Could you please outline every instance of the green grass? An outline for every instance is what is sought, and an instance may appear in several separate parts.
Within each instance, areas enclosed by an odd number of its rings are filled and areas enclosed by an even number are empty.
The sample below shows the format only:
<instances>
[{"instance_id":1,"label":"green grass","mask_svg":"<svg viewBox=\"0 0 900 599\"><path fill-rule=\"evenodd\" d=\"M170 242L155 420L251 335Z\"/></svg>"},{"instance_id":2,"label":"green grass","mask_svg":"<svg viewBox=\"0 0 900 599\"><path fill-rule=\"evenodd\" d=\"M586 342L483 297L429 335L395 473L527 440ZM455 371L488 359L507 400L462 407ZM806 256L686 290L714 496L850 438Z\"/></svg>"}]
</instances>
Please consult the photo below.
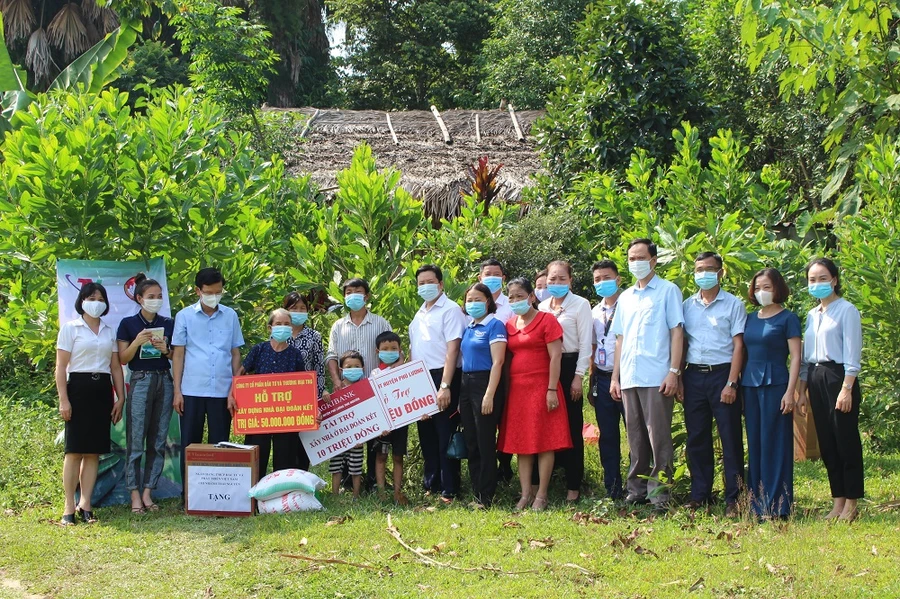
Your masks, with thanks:
<instances>
[{"instance_id":1,"label":"green grass","mask_svg":"<svg viewBox=\"0 0 900 599\"><path fill-rule=\"evenodd\" d=\"M99 510L101 524L63 529L55 524L61 510L61 491L56 479L61 458L50 443L58 427L50 410L36 413L0 405L0 442L3 471L35 457L50 473L42 471L30 487L22 477L18 489L0 487L0 505L16 507L0 517L0 579L0 599L26 597L26 593L55 597L429 597L760 597L900 597L900 510L884 505L896 501L900 486L900 455L877 456L867 452L867 495L861 519L853 524L827 524L818 519L828 506L827 482L820 462L799 463L795 470L796 515L789 522L761 524L723 519L721 507L695 518L681 509L656 519L646 510L628 512L588 493L577 509L596 517L586 522L562 504L563 488L553 487L554 502L546 513L511 514L516 488L503 487L497 509L474 512L461 501L449 508L419 496L410 508L396 508L369 495L355 504L345 496L324 498L328 512L234 519L199 518L183 516L175 501L164 502L161 512L133 517L126 506ZM425 559L404 548L388 531L388 513L406 544L430 551ZM600 481L596 447L588 447L588 481ZM282 554L302 555L317 560L340 560L357 565L289 559ZM7 435L18 429L14 442L32 439L31 445L11 449ZM9 580L20 581L24 590L3 587Z\"/></svg>"}]
</instances>

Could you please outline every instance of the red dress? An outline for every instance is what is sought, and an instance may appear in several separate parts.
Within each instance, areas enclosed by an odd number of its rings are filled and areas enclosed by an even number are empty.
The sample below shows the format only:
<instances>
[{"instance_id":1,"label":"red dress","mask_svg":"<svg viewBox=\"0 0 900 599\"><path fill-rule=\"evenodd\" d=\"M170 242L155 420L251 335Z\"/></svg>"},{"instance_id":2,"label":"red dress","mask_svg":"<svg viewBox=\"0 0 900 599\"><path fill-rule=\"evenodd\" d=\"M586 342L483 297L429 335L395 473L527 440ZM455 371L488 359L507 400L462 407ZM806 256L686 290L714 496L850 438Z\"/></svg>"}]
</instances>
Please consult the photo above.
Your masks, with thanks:
<instances>
[{"instance_id":1,"label":"red dress","mask_svg":"<svg viewBox=\"0 0 900 599\"><path fill-rule=\"evenodd\" d=\"M509 371L508 397L501 422L498 447L503 453L528 455L573 448L567 416L566 405L561 385L557 383L558 408L547 412L547 388L549 376L550 360L547 344L563 337L563 331L555 317L549 313L538 312L537 316L522 331L516 327L516 316L507 322L508 342L507 348L512 354Z\"/></svg>"}]
</instances>

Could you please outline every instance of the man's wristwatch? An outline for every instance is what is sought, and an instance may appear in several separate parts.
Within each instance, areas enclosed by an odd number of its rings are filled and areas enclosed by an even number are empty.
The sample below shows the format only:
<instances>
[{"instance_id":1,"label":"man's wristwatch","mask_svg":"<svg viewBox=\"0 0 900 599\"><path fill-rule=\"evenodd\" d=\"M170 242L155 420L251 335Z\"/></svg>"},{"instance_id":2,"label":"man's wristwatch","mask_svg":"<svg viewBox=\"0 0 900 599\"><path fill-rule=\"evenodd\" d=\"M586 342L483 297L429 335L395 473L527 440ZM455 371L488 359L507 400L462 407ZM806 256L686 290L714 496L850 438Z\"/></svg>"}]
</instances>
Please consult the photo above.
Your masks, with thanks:
<instances>
[{"instance_id":1,"label":"man's wristwatch","mask_svg":"<svg viewBox=\"0 0 900 599\"><path fill-rule=\"evenodd\" d=\"M441 390L448 389L450 385L449 384L445 382L441 382L440 384L440 388Z\"/></svg>"},{"instance_id":2,"label":"man's wristwatch","mask_svg":"<svg viewBox=\"0 0 900 599\"><path fill-rule=\"evenodd\" d=\"M727 385L728 387L736 389L738 387L738 383L734 381L730 381L730 379L727 383Z\"/></svg>"},{"instance_id":3,"label":"man's wristwatch","mask_svg":"<svg viewBox=\"0 0 900 599\"><path fill-rule=\"evenodd\" d=\"M669 372L677 376L679 376L683 373L682 372L680 369L676 368L671 368L670 367Z\"/></svg>"},{"instance_id":4,"label":"man's wristwatch","mask_svg":"<svg viewBox=\"0 0 900 599\"><path fill-rule=\"evenodd\" d=\"M842 386L843 389L850 391L852 391L853 387L853 385L849 385L845 383L843 383Z\"/></svg>"}]
</instances>

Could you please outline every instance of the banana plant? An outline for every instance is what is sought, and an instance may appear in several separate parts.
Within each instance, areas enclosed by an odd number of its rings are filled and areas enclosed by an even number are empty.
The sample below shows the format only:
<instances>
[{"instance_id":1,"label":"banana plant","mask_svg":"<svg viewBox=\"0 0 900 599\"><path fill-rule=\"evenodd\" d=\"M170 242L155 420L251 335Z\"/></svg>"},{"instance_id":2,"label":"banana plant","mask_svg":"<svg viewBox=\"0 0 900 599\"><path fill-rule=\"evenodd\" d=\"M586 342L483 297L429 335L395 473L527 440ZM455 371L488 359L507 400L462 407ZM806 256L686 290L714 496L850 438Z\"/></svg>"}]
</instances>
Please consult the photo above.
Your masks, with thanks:
<instances>
[{"instance_id":1,"label":"banana plant","mask_svg":"<svg viewBox=\"0 0 900 599\"><path fill-rule=\"evenodd\" d=\"M139 22L124 22L118 27L61 71L50 85L49 89L75 90L82 85L85 92L96 93L118 77L118 68L126 58L129 47L134 43L139 32ZM13 129L17 123L17 113L25 109L37 96L25 87L26 75L11 62L3 32L2 14L0 14L0 134Z\"/></svg>"}]
</instances>

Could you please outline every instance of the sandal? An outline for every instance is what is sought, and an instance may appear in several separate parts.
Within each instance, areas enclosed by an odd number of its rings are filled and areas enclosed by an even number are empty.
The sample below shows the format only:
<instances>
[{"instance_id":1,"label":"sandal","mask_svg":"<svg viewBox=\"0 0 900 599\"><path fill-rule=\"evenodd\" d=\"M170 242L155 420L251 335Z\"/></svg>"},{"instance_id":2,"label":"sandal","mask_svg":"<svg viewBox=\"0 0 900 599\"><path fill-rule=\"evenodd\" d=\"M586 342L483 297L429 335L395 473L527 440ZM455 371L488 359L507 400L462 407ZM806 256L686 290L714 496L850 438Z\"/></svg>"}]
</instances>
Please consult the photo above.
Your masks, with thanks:
<instances>
[{"instance_id":1,"label":"sandal","mask_svg":"<svg viewBox=\"0 0 900 599\"><path fill-rule=\"evenodd\" d=\"M76 526L75 514L73 513L71 514L64 514L59 523L63 526Z\"/></svg>"},{"instance_id":2,"label":"sandal","mask_svg":"<svg viewBox=\"0 0 900 599\"><path fill-rule=\"evenodd\" d=\"M80 507L76 508L76 513L81 520L86 524L95 523L99 521L94 515L92 511L85 510Z\"/></svg>"},{"instance_id":3,"label":"sandal","mask_svg":"<svg viewBox=\"0 0 900 599\"><path fill-rule=\"evenodd\" d=\"M143 506L139 507L132 506L131 509L132 514L138 515L142 515L145 514L145 510Z\"/></svg>"},{"instance_id":4,"label":"sandal","mask_svg":"<svg viewBox=\"0 0 900 599\"><path fill-rule=\"evenodd\" d=\"M528 496L523 495L518 502L515 507L513 511L516 512L520 512L527 508L528 505L532 503L533 498Z\"/></svg>"},{"instance_id":5,"label":"sandal","mask_svg":"<svg viewBox=\"0 0 900 599\"><path fill-rule=\"evenodd\" d=\"M856 507L850 513L846 515L843 512L837 519L838 521L851 522L855 521L859 516L859 511Z\"/></svg>"},{"instance_id":6,"label":"sandal","mask_svg":"<svg viewBox=\"0 0 900 599\"><path fill-rule=\"evenodd\" d=\"M548 504L548 500L546 497L542 497L536 496L533 502L531 507L533 511L543 511L547 508Z\"/></svg>"},{"instance_id":7,"label":"sandal","mask_svg":"<svg viewBox=\"0 0 900 599\"><path fill-rule=\"evenodd\" d=\"M151 501L152 502L148 504L144 504L143 507L146 511L155 512L159 511L160 510L160 506Z\"/></svg>"}]
</instances>

